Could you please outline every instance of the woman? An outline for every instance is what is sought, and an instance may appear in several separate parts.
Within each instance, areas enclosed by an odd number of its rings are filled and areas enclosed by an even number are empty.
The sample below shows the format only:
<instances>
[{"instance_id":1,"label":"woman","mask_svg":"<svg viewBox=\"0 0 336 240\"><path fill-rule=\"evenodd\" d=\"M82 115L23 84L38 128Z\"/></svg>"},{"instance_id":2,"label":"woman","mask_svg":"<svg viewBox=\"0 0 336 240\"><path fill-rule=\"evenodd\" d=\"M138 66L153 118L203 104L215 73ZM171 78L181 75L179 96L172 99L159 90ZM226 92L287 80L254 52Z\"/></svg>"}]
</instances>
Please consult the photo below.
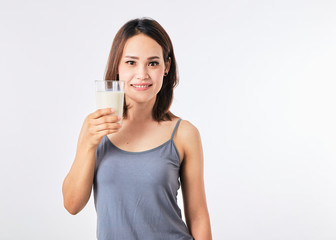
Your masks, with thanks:
<instances>
[{"instance_id":1,"label":"woman","mask_svg":"<svg viewBox=\"0 0 336 240\"><path fill-rule=\"evenodd\" d=\"M192 124L173 115L169 110L172 100L174 88L178 80L173 47L167 32L153 19L142 18L129 21L119 30L113 42L109 58L105 79L119 79L125 82L125 100L122 124L118 123L120 119L112 115L113 109L100 109L87 116L83 124L78 141L76 157L70 170L63 183L64 206L72 214L76 214L83 209L90 197L92 186L94 190L94 197L97 214L97 236L99 240L129 240L133 239L150 240L167 239L171 240L184 239L208 240L212 239L205 194L203 175L203 155L199 132ZM177 204L177 191L181 183L186 223L181 219L181 211Z\"/></svg>"}]
</instances>

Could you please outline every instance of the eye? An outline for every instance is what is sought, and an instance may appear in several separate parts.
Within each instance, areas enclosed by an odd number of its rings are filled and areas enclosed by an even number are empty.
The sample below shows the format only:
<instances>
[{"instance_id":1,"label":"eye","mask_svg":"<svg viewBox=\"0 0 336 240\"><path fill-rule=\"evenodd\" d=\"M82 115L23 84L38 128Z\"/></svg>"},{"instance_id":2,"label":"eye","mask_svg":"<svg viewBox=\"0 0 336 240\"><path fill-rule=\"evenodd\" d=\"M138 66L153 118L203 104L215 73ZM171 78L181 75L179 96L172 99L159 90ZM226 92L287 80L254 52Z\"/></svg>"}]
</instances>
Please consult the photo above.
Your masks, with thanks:
<instances>
[{"instance_id":1,"label":"eye","mask_svg":"<svg viewBox=\"0 0 336 240\"><path fill-rule=\"evenodd\" d=\"M130 65L134 65L135 63L135 61L130 60L125 62Z\"/></svg>"},{"instance_id":2,"label":"eye","mask_svg":"<svg viewBox=\"0 0 336 240\"><path fill-rule=\"evenodd\" d=\"M149 63L149 66L154 66L159 65L159 62L155 61L153 61Z\"/></svg>"}]
</instances>

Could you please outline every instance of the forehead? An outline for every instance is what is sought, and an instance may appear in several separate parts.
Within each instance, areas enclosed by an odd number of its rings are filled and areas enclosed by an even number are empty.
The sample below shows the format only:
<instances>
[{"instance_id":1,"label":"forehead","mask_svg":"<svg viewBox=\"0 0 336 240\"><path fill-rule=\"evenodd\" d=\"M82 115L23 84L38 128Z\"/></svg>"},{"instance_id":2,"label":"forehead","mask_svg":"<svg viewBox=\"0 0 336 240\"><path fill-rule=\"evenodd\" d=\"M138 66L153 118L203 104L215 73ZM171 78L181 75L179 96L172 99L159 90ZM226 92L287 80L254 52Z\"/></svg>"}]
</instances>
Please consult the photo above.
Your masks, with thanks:
<instances>
[{"instance_id":1,"label":"forehead","mask_svg":"<svg viewBox=\"0 0 336 240\"><path fill-rule=\"evenodd\" d=\"M162 47L153 39L143 34L138 34L128 39L125 44L123 51L123 56L135 56L142 57L153 56L157 56L162 57L163 53Z\"/></svg>"}]
</instances>

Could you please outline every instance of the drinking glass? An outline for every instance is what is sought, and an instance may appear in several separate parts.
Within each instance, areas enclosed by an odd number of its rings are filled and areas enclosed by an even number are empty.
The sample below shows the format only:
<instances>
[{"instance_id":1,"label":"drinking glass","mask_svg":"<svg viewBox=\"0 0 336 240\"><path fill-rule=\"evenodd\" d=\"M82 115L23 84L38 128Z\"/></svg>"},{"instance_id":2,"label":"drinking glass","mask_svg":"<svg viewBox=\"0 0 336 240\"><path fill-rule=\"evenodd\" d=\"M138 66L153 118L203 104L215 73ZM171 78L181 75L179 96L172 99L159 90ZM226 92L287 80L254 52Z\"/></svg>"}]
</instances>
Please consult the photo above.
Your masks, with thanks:
<instances>
[{"instance_id":1,"label":"drinking glass","mask_svg":"<svg viewBox=\"0 0 336 240\"><path fill-rule=\"evenodd\" d=\"M97 109L108 108L112 108L116 111L111 115L117 115L122 119L123 114L124 92L124 82L119 80L95 80L96 96L96 105Z\"/></svg>"}]
</instances>

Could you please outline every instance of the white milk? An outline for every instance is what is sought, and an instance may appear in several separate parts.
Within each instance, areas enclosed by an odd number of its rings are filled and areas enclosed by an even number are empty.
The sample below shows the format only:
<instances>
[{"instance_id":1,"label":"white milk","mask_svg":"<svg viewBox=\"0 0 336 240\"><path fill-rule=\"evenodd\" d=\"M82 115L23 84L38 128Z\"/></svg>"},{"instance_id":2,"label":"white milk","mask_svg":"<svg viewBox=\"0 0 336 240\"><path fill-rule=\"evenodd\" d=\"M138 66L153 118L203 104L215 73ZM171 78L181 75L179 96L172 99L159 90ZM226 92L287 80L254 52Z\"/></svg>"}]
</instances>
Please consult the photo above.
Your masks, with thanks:
<instances>
[{"instance_id":1,"label":"white milk","mask_svg":"<svg viewBox=\"0 0 336 240\"><path fill-rule=\"evenodd\" d=\"M107 108L111 108L115 109L115 113L114 111L113 115L117 115L121 117L122 120L123 109L124 93L125 92L115 91L96 91L96 105L97 109Z\"/></svg>"}]
</instances>

